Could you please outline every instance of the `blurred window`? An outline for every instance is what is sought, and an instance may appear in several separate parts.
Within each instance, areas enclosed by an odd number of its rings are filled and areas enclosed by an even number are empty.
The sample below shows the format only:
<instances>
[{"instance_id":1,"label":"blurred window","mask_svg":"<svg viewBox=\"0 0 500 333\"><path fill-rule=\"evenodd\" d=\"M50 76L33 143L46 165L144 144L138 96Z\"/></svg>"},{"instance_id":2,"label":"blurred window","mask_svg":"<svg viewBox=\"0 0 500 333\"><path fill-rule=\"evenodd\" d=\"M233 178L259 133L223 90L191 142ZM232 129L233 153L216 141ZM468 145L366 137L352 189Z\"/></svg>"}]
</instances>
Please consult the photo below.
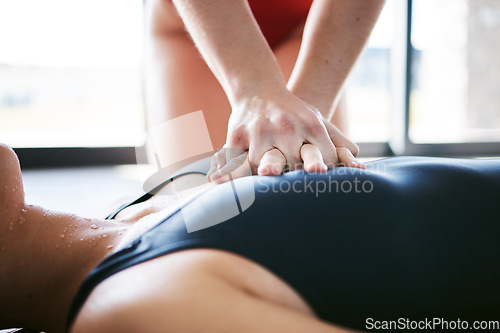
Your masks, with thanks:
<instances>
[{"instance_id":1,"label":"blurred window","mask_svg":"<svg viewBox=\"0 0 500 333\"><path fill-rule=\"evenodd\" d=\"M143 133L143 107L141 81L142 43L142 0L1 0L0 5L0 140L14 147L74 147L133 146L141 144Z\"/></svg>"},{"instance_id":2,"label":"blurred window","mask_svg":"<svg viewBox=\"0 0 500 333\"><path fill-rule=\"evenodd\" d=\"M144 143L144 114L142 86L143 19L143 0L0 0L0 141L16 147L138 147ZM492 142L500 141L500 35L500 0L406 0L412 7L411 59L409 112L396 101L403 99L405 69L400 58L404 57L405 27L406 13L401 10L405 0L388 0L365 51L348 80L346 88L350 135L355 141L385 148L373 150L387 154L395 124L395 115L409 114L409 131L403 136L411 145L449 143Z\"/></svg>"},{"instance_id":3,"label":"blurred window","mask_svg":"<svg viewBox=\"0 0 500 333\"><path fill-rule=\"evenodd\" d=\"M395 23L394 16L398 14L395 2L400 0L388 0L385 6L368 42L367 48L349 78L346 87L346 96L349 124L349 134L355 142L385 142L389 140L392 108L391 103L391 52L394 45L394 35Z\"/></svg>"},{"instance_id":4,"label":"blurred window","mask_svg":"<svg viewBox=\"0 0 500 333\"><path fill-rule=\"evenodd\" d=\"M413 47L412 54L413 59L410 101L410 126L409 131L410 139L415 143L451 143L500 141L500 0L413 0L413 9L411 42Z\"/></svg>"}]
</instances>

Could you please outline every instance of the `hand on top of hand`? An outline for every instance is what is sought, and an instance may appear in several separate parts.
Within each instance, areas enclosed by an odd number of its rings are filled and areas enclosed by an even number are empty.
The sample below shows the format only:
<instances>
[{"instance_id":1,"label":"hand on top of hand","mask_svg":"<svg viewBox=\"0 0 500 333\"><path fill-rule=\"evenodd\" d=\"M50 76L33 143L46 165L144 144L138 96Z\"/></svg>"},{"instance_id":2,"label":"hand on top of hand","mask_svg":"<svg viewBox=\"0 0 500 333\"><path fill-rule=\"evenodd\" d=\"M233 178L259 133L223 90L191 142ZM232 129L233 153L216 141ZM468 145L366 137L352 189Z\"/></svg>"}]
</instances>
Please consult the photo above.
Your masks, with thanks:
<instances>
[{"instance_id":1,"label":"hand on top of hand","mask_svg":"<svg viewBox=\"0 0 500 333\"><path fill-rule=\"evenodd\" d=\"M329 167L341 166L365 168L364 164L355 159L360 148L345 136L332 124L323 117L318 109L289 92L285 91L264 96L260 95L245 99L234 107L229 122L227 140L224 148L213 156L211 171L207 176L210 181L218 183L228 180L223 177L234 168L236 164L241 163L248 158L249 168L252 174L264 175L278 175L287 170L303 169L308 172L326 172ZM243 175L231 176L235 178Z\"/></svg>"}]
</instances>

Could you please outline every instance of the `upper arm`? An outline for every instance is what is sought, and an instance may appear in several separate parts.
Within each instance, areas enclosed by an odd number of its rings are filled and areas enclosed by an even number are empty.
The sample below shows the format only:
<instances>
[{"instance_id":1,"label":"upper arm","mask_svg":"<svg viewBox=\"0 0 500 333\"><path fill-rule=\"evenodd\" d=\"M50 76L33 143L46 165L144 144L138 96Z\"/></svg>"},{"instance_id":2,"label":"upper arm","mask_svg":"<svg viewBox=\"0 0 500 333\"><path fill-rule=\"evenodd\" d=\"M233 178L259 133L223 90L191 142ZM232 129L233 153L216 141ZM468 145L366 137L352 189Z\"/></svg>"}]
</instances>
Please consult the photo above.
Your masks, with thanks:
<instances>
[{"instance_id":1,"label":"upper arm","mask_svg":"<svg viewBox=\"0 0 500 333\"><path fill-rule=\"evenodd\" d=\"M5 227L13 221L17 221L17 217L19 216L21 209L24 204L24 192L20 167L18 159L14 151L6 145L0 143L0 212L0 227L5 226Z\"/></svg>"},{"instance_id":2,"label":"upper arm","mask_svg":"<svg viewBox=\"0 0 500 333\"><path fill-rule=\"evenodd\" d=\"M180 32L185 33L184 25L172 1L166 0L146 0L144 5L146 28L148 33L152 36L157 37L174 32L175 34Z\"/></svg>"}]
</instances>

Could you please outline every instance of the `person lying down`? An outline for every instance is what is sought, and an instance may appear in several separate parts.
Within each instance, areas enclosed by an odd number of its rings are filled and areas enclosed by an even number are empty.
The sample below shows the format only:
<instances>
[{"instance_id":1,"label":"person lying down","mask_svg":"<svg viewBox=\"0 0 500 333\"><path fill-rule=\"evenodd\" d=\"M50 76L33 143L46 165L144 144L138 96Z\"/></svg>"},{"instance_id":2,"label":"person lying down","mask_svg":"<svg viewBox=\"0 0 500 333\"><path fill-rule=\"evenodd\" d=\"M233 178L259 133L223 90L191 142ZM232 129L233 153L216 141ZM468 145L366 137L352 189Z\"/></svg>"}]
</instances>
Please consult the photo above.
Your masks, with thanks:
<instances>
[{"instance_id":1,"label":"person lying down","mask_svg":"<svg viewBox=\"0 0 500 333\"><path fill-rule=\"evenodd\" d=\"M0 327L22 327L54 333L61 332L345 332L371 329L367 324L383 320L438 318L449 320L497 320L500 307L500 241L500 221L498 207L500 188L500 159L474 160L415 157L396 157L366 163L366 169L334 168L324 173L309 173L299 170L272 177L255 176L238 178L218 185L208 184L199 164L192 170L159 187L151 194L122 209L107 220L91 219L45 209L25 202L20 167L14 152L5 146L0 146L0 261ZM171 194L185 187L191 190L188 198Z\"/></svg>"}]
</instances>

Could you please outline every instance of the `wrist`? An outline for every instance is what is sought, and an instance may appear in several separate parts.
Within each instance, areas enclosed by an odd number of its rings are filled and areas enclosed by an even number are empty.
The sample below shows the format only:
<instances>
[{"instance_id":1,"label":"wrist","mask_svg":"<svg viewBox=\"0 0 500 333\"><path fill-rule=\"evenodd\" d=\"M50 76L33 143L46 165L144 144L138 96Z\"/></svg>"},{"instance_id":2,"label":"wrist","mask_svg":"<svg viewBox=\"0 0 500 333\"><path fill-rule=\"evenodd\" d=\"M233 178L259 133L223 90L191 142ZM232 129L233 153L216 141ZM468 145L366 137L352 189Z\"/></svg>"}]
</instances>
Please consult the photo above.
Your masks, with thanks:
<instances>
[{"instance_id":1,"label":"wrist","mask_svg":"<svg viewBox=\"0 0 500 333\"><path fill-rule=\"evenodd\" d=\"M263 78L255 77L245 80L235 80L230 88L225 91L229 91L228 96L230 103L233 108L246 103L256 98L261 99L275 98L277 96L281 96L291 93L287 90L285 81L283 77L280 75L276 77L267 77Z\"/></svg>"},{"instance_id":2,"label":"wrist","mask_svg":"<svg viewBox=\"0 0 500 333\"><path fill-rule=\"evenodd\" d=\"M332 96L332 93L321 88L317 89L298 89L293 87L289 87L291 93L306 102L317 108L325 119L329 119L331 117L335 99L335 96Z\"/></svg>"}]
</instances>

